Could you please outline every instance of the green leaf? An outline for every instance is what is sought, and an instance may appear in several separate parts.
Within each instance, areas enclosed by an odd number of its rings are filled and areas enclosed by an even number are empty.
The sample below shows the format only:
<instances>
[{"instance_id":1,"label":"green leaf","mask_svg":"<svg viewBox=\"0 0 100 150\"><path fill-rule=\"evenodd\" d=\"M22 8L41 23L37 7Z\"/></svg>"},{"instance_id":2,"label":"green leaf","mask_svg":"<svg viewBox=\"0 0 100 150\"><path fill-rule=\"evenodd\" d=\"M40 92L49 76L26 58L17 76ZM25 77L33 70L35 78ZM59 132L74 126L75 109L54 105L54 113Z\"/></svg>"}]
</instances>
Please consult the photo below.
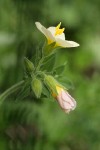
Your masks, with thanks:
<instances>
[{"instance_id":1,"label":"green leaf","mask_svg":"<svg viewBox=\"0 0 100 150\"><path fill-rule=\"evenodd\" d=\"M47 72L51 72L53 70L55 63L55 55L53 54L51 55L50 56L45 58L41 67L41 70L46 70Z\"/></svg>"},{"instance_id":2,"label":"green leaf","mask_svg":"<svg viewBox=\"0 0 100 150\"><path fill-rule=\"evenodd\" d=\"M33 56L32 57L32 62L34 63L35 67L37 66L39 61L42 57L42 49L41 51L42 47L41 49L42 46L38 46L35 51Z\"/></svg>"},{"instance_id":3,"label":"green leaf","mask_svg":"<svg viewBox=\"0 0 100 150\"><path fill-rule=\"evenodd\" d=\"M48 98L50 98L50 92L44 84L43 87L42 94L46 96Z\"/></svg>"},{"instance_id":4,"label":"green leaf","mask_svg":"<svg viewBox=\"0 0 100 150\"><path fill-rule=\"evenodd\" d=\"M66 65L67 63L62 64L64 65L59 66L56 68L54 68L54 74L58 74L59 75L63 73L66 67Z\"/></svg>"},{"instance_id":5,"label":"green leaf","mask_svg":"<svg viewBox=\"0 0 100 150\"><path fill-rule=\"evenodd\" d=\"M64 77L58 76L60 77L56 79L59 81L60 85L61 84L67 89L74 89L74 86L71 80L66 77Z\"/></svg>"},{"instance_id":6,"label":"green leaf","mask_svg":"<svg viewBox=\"0 0 100 150\"><path fill-rule=\"evenodd\" d=\"M55 57L55 54L51 54L53 55L46 56L43 61L43 64L47 63L49 61L54 57Z\"/></svg>"}]
</instances>

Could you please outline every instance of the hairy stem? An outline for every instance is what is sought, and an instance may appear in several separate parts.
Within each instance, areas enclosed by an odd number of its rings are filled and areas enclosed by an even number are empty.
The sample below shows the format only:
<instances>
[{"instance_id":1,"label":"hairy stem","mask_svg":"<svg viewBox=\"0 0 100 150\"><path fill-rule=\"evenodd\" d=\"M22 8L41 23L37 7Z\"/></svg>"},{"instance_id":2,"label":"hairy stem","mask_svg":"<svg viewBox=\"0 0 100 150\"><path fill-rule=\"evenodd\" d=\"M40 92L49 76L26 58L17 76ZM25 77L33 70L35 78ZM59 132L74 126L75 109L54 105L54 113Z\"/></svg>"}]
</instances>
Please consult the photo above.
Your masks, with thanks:
<instances>
[{"instance_id":1,"label":"hairy stem","mask_svg":"<svg viewBox=\"0 0 100 150\"><path fill-rule=\"evenodd\" d=\"M18 83L14 85L8 89L0 95L0 103L1 105L3 101L10 95L16 91L24 84L24 80L23 80Z\"/></svg>"},{"instance_id":2,"label":"hairy stem","mask_svg":"<svg viewBox=\"0 0 100 150\"><path fill-rule=\"evenodd\" d=\"M44 58L43 56L40 60L36 69L37 72L40 68L44 59Z\"/></svg>"}]
</instances>

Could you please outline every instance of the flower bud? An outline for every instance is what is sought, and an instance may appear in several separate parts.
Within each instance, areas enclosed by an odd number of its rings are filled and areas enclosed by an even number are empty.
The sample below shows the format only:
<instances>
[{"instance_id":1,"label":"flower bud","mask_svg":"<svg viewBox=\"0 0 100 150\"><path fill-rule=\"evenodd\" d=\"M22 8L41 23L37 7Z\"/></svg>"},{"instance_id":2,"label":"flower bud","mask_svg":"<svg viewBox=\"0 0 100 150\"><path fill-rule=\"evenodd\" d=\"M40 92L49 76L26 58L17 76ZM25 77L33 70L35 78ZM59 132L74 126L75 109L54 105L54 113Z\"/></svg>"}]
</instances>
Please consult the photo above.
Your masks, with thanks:
<instances>
[{"instance_id":1,"label":"flower bud","mask_svg":"<svg viewBox=\"0 0 100 150\"><path fill-rule=\"evenodd\" d=\"M37 98L40 98L42 91L42 82L38 79L36 78L32 80L31 85L32 89L34 93Z\"/></svg>"},{"instance_id":2,"label":"flower bud","mask_svg":"<svg viewBox=\"0 0 100 150\"><path fill-rule=\"evenodd\" d=\"M56 88L57 88L58 95L57 93L56 98L61 108L67 113L71 112L70 111L75 109L76 107L76 101L74 100L75 99L70 96L72 95L68 95L70 94L65 90L62 88L57 86Z\"/></svg>"},{"instance_id":3,"label":"flower bud","mask_svg":"<svg viewBox=\"0 0 100 150\"><path fill-rule=\"evenodd\" d=\"M54 77L50 75L45 75L45 77L44 81L47 86L51 91L53 93L57 93L56 89L56 85L59 83L54 79Z\"/></svg>"},{"instance_id":4,"label":"flower bud","mask_svg":"<svg viewBox=\"0 0 100 150\"><path fill-rule=\"evenodd\" d=\"M34 65L30 60L25 57L24 60L25 68L28 73L30 73L34 71Z\"/></svg>"},{"instance_id":5,"label":"flower bud","mask_svg":"<svg viewBox=\"0 0 100 150\"><path fill-rule=\"evenodd\" d=\"M54 79L53 76L47 75L45 75L45 82L47 86L48 86L51 91L52 95L58 102L61 108L67 113L71 112L70 111L75 109L76 105L76 100L75 102L74 97L73 99L61 84L57 82L58 81Z\"/></svg>"}]
</instances>

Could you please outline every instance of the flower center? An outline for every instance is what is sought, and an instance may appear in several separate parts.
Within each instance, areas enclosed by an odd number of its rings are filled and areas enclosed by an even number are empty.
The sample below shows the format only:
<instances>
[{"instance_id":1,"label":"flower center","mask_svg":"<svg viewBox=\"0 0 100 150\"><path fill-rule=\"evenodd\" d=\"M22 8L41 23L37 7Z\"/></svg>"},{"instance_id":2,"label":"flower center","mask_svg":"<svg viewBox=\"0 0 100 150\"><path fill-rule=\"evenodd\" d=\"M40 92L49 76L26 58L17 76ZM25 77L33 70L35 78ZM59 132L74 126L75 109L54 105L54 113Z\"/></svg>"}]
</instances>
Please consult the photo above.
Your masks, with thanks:
<instances>
[{"instance_id":1,"label":"flower center","mask_svg":"<svg viewBox=\"0 0 100 150\"><path fill-rule=\"evenodd\" d=\"M64 32L65 28L60 29L61 23L61 21L57 26L55 30L55 36L58 35L62 34Z\"/></svg>"}]
</instances>

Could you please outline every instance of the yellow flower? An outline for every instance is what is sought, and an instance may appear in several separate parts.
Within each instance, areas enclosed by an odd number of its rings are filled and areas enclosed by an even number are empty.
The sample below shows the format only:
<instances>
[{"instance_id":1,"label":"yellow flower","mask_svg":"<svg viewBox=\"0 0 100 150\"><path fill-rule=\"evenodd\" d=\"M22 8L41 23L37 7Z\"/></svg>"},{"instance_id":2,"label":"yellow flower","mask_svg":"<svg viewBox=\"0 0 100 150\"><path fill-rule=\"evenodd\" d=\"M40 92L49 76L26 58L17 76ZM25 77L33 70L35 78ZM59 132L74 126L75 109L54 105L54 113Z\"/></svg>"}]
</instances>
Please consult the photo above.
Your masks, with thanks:
<instances>
[{"instance_id":1,"label":"yellow flower","mask_svg":"<svg viewBox=\"0 0 100 150\"><path fill-rule=\"evenodd\" d=\"M65 28L60 29L61 23L61 22L56 26L58 27L52 27L46 28L39 22L35 22L37 28L46 36L48 43L49 44L53 43L54 42L57 44L55 45L56 47L59 46L64 48L69 47L75 47L79 46L79 44L73 41L71 41L65 40L65 34L63 33L65 29Z\"/></svg>"}]
</instances>

